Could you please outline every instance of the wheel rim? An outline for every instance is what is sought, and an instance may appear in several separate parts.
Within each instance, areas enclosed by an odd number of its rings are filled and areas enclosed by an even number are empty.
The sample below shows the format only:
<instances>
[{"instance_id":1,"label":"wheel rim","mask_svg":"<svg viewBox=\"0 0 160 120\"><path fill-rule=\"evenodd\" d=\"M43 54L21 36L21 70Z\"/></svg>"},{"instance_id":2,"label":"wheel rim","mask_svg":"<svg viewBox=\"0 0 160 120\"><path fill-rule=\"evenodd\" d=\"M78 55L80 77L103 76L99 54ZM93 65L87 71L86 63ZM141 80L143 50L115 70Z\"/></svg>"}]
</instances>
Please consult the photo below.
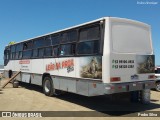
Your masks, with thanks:
<instances>
[{"instance_id":1,"label":"wheel rim","mask_svg":"<svg viewBox=\"0 0 160 120\"><path fill-rule=\"evenodd\" d=\"M48 93L49 92L51 87L50 82L51 81L47 80L46 79L44 87L46 92Z\"/></svg>"},{"instance_id":2,"label":"wheel rim","mask_svg":"<svg viewBox=\"0 0 160 120\"><path fill-rule=\"evenodd\" d=\"M159 92L160 90L160 84L159 82L156 86L156 88Z\"/></svg>"}]
</instances>

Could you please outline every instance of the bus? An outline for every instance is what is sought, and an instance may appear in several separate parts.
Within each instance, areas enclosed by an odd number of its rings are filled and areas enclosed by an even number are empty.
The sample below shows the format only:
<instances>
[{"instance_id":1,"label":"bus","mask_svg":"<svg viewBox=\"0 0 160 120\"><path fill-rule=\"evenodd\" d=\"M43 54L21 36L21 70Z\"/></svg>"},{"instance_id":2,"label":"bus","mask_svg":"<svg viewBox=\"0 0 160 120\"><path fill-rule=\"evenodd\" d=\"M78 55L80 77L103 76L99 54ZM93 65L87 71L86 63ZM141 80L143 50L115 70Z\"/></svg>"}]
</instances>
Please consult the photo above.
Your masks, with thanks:
<instances>
[{"instance_id":1,"label":"bus","mask_svg":"<svg viewBox=\"0 0 160 120\"><path fill-rule=\"evenodd\" d=\"M43 87L43 91L45 95L49 96L56 95L60 95L64 91L86 96L96 96L103 95L126 92L132 92L136 91L143 92L150 89L155 87L155 73L154 68L155 66L151 35L151 30L149 25L141 22L128 19L124 18L110 17L105 17L68 28L29 39L10 45L6 46L4 52L4 62L5 76L10 77L18 71L22 71L16 78L17 81L38 85Z\"/></svg>"}]
</instances>

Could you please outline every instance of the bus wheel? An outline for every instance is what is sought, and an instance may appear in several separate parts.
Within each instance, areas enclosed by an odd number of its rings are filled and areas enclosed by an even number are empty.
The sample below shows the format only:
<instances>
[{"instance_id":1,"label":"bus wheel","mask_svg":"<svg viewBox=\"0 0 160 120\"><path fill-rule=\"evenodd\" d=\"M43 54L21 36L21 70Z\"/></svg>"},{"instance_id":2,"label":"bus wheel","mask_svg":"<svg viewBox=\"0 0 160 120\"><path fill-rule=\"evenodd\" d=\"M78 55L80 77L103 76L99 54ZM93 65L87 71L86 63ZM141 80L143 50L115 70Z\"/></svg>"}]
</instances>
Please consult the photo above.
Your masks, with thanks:
<instances>
[{"instance_id":1,"label":"bus wheel","mask_svg":"<svg viewBox=\"0 0 160 120\"><path fill-rule=\"evenodd\" d=\"M43 93L47 96L53 96L54 92L53 84L51 78L49 77L45 77L43 81Z\"/></svg>"},{"instance_id":2,"label":"bus wheel","mask_svg":"<svg viewBox=\"0 0 160 120\"><path fill-rule=\"evenodd\" d=\"M141 100L142 104L150 104L150 89L145 89L141 91Z\"/></svg>"},{"instance_id":3,"label":"bus wheel","mask_svg":"<svg viewBox=\"0 0 160 120\"><path fill-rule=\"evenodd\" d=\"M160 92L160 82L157 82L156 85L156 90Z\"/></svg>"}]
</instances>

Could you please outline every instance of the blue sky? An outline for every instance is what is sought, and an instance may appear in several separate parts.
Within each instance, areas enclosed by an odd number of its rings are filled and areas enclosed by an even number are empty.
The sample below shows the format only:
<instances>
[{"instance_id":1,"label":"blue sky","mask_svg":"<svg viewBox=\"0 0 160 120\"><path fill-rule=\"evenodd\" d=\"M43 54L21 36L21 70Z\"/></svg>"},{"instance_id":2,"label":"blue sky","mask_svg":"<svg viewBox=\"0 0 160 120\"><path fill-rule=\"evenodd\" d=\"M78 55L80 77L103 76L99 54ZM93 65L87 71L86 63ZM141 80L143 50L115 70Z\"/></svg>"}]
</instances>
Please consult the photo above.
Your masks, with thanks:
<instances>
[{"instance_id":1,"label":"blue sky","mask_svg":"<svg viewBox=\"0 0 160 120\"><path fill-rule=\"evenodd\" d=\"M127 18L140 21L151 25L152 29L152 35L154 50L156 57L156 65L160 65L160 0L4 0L0 0L0 64L3 64L3 56L4 46L8 44L11 40L12 41L18 42L23 40L41 35L58 30L69 27L102 17L109 16ZM137 4L137 2L144 2L148 1L159 2L155 5L151 4Z\"/></svg>"}]
</instances>

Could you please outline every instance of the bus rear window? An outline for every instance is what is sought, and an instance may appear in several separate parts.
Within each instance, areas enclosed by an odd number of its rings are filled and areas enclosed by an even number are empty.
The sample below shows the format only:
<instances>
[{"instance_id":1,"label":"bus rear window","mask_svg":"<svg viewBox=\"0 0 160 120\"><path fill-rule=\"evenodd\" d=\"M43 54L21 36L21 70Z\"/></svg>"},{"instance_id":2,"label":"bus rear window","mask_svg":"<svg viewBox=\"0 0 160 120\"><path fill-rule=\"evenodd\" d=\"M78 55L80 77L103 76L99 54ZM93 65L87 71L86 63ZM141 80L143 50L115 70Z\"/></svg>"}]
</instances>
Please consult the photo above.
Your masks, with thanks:
<instances>
[{"instance_id":1,"label":"bus rear window","mask_svg":"<svg viewBox=\"0 0 160 120\"><path fill-rule=\"evenodd\" d=\"M114 52L123 53L145 53L150 54L152 53L152 49L150 39L150 32L149 27L147 27L139 25L134 24L120 23L116 23L112 25L112 36L111 38L113 42L113 50Z\"/></svg>"}]
</instances>

